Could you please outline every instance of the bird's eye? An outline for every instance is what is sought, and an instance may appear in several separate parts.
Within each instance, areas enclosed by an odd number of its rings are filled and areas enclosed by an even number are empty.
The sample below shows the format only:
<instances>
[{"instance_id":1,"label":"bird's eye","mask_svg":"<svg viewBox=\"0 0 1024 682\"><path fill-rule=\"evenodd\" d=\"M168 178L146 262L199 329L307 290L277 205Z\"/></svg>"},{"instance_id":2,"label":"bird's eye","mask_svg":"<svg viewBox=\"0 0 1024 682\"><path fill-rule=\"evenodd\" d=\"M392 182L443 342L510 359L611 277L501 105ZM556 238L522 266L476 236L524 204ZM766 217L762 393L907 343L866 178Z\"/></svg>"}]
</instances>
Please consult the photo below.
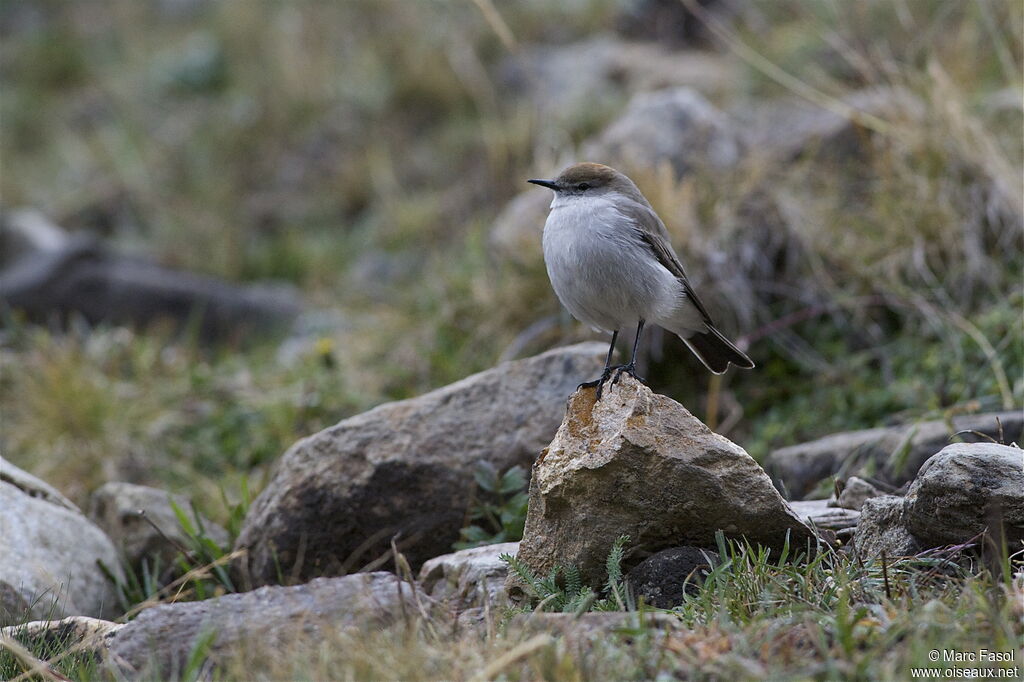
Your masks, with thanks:
<instances>
[{"instance_id":1,"label":"bird's eye","mask_svg":"<svg viewBox=\"0 0 1024 682\"><path fill-rule=\"evenodd\" d=\"M591 186L589 183L585 182L581 182L576 186L579 191L584 191L590 188Z\"/></svg>"}]
</instances>

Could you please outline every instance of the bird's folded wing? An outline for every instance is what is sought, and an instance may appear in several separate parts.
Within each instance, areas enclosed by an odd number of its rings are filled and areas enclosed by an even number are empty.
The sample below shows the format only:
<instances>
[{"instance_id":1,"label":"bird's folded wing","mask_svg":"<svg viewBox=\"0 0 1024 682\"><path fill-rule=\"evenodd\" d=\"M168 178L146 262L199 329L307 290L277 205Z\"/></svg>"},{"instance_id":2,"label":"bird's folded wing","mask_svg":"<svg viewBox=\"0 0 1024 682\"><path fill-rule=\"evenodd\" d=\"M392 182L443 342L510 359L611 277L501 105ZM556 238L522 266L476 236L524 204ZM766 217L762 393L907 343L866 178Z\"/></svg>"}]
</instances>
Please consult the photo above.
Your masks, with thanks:
<instances>
[{"instance_id":1,"label":"bird's folded wing","mask_svg":"<svg viewBox=\"0 0 1024 682\"><path fill-rule=\"evenodd\" d=\"M632 201L623 212L627 215L638 231L641 239L651 250L653 254L663 266L679 279L687 296L701 314L708 325L713 325L710 315L692 287L680 262L671 245L667 229L652 208Z\"/></svg>"}]
</instances>

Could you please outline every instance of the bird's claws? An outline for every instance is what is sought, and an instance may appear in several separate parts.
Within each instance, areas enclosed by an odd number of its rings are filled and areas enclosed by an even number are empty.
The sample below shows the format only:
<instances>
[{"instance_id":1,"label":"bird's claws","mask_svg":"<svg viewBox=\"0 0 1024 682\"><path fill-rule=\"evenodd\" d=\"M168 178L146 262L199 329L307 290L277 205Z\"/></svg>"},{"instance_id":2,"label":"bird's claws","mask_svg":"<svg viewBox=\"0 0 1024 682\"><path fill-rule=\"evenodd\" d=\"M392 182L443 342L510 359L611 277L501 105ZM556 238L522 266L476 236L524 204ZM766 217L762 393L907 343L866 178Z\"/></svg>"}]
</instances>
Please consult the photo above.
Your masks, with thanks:
<instances>
[{"instance_id":1,"label":"bird's claws","mask_svg":"<svg viewBox=\"0 0 1024 682\"><path fill-rule=\"evenodd\" d=\"M635 365L615 365L606 367L602 373L601 377L593 381L581 383L576 389L591 388L596 387L596 400L599 402L603 394L604 385L611 379L612 386L617 383L622 373L626 372L646 385L646 381L636 376L635 371Z\"/></svg>"},{"instance_id":2,"label":"bird's claws","mask_svg":"<svg viewBox=\"0 0 1024 682\"><path fill-rule=\"evenodd\" d=\"M621 365L615 368L614 375L612 379L612 385L616 385L624 373L629 375L641 383L647 385L646 380L636 374L636 370L635 363L630 363L626 365Z\"/></svg>"}]
</instances>

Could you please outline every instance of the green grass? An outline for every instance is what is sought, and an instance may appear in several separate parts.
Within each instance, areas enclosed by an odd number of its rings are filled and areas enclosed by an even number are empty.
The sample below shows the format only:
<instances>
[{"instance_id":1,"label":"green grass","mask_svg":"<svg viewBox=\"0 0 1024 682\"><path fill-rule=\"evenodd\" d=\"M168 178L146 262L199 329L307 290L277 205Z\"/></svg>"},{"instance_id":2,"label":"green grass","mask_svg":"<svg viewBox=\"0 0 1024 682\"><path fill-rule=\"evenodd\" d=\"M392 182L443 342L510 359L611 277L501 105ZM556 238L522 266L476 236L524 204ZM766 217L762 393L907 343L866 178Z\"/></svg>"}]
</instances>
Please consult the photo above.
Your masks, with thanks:
<instances>
[{"instance_id":1,"label":"green grass","mask_svg":"<svg viewBox=\"0 0 1024 682\"><path fill-rule=\"evenodd\" d=\"M590 645L563 634L539 635L522 616L503 627L454 634L449 617L441 613L409 615L390 627L333 632L312 640L302 636L273 652L246 649L220 656L215 679L244 679L259 669L263 679L469 679L502 660L498 672L510 679L649 679L664 675L701 679L908 679L911 668L935 666L928 658L930 650L1013 652L1019 667L1023 638L1020 577L1011 580L1011 562L1005 555L989 572L963 551L882 562L863 562L840 552L822 551L814 557L772 553L743 543L719 540L721 561L679 607L666 612L679 620L673 630L645 626L645 615L655 612L639 603L619 627L590 636ZM77 680L113 679L89 661L60 660L56 667ZM574 611L607 608L609 600L586 599ZM0 653L0 666L9 673L19 671L9 653ZM43 658L60 650L31 642L30 651ZM551 584L548 596L571 596L568 589ZM200 647L193 662L198 670L210 652ZM939 668L962 668L966 666L940 662ZM1011 668L1012 664L991 664L991 668ZM550 597L543 605L550 610L554 602Z\"/></svg>"},{"instance_id":2,"label":"green grass","mask_svg":"<svg viewBox=\"0 0 1024 682\"><path fill-rule=\"evenodd\" d=\"M9 32L0 45L0 193L5 207L33 205L70 229L96 231L124 250L237 282L276 277L299 285L311 308L340 318L288 362L267 345L205 349L157 330L74 329L69 333L6 323L0 349L0 444L5 456L83 503L106 480L130 480L189 495L205 515L235 530L248 496L259 492L273 463L295 440L387 400L411 397L491 366L512 346L523 355L593 336L559 311L537 250L510 263L490 250L489 225L507 201L615 113L602 106L556 122L543 118L498 79L501 60L536 43L567 43L612 27L614 2L495 4L500 20L479 11L489 3L385 1L333 3L209 3L175 18L148 4L116 1L83 15L76 3L39 2L39 18ZM891 112L860 121L857 153L811 148L788 163L753 154L728 170L696 166L684 179L658 168L625 168L656 206L703 297L729 334L747 341L758 370L711 379L675 339L651 349L647 378L761 460L774 448L837 431L1024 405L1024 219L1022 215L1022 4L1004 1L821 2L782 0L752 5L724 29L722 50L743 64L737 78L716 91L715 104L728 111L799 93L826 107L864 87L899 87L921 102L920 118ZM656 645L651 637L609 638L586 656L563 638L532 642L527 634L453 640L444 623L426 622L304 646L266 668L285 678L464 678L513 652L506 678L638 678L677 668L694 677L901 678L939 641L967 649L1013 641L1021 615L995 579L971 572L918 583L911 565L892 567L893 596L879 596L877 568L830 555L802 568L743 550L678 611L693 632ZM522 500L494 474L463 539L471 543L517 535ZM167 584L151 565L125 602L144 602ZM213 571L199 575L190 597L228 588ZM219 557L211 552L174 570L177 578Z\"/></svg>"}]
</instances>

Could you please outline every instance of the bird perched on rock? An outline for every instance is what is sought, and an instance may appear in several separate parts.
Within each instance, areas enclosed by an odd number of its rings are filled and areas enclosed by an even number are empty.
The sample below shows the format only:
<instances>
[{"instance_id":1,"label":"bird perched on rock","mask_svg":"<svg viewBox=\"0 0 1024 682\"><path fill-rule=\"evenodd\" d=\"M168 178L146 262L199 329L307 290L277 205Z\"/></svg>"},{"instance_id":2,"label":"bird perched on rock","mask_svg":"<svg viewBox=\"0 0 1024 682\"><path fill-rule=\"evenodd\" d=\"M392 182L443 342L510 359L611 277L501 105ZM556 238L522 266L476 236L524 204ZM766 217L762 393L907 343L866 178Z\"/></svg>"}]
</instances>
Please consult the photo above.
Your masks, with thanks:
<instances>
[{"instance_id":1,"label":"bird perched on rock","mask_svg":"<svg viewBox=\"0 0 1024 682\"><path fill-rule=\"evenodd\" d=\"M555 194L543 232L543 252L549 278L559 299L574 317L596 329L613 333L602 377L581 386L596 386L599 400L606 380L616 383L623 372L637 378L635 367L637 348L645 323L652 322L678 335L711 372L721 375L731 363L741 368L753 368L755 364L716 329L712 320L691 285L674 250L664 224L632 180L609 166L593 163L579 163L566 168L553 180L532 179L527 181L551 189ZM629 364L612 366L611 362L619 330L636 326L636 334Z\"/></svg>"}]
</instances>

